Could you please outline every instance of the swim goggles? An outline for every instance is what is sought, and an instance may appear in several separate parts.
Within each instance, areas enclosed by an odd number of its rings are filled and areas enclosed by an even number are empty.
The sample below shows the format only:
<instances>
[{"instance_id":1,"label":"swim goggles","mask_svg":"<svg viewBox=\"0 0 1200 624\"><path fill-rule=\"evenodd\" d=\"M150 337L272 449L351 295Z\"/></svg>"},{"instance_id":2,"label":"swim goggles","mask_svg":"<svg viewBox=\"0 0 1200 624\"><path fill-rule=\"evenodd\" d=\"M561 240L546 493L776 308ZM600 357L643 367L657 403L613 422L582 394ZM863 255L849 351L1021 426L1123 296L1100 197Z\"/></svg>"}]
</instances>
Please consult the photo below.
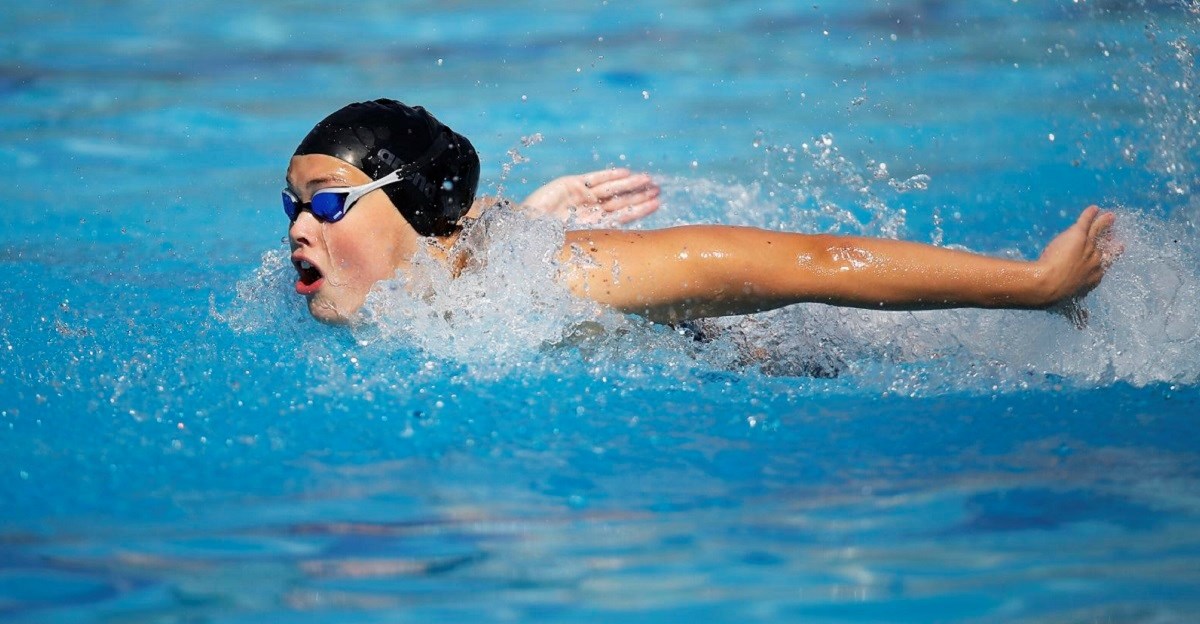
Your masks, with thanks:
<instances>
[{"instance_id":1,"label":"swim goggles","mask_svg":"<svg viewBox=\"0 0 1200 624\"><path fill-rule=\"evenodd\" d=\"M284 210L290 221L294 222L303 211L308 210L320 221L332 223L341 220L360 198L373 191L402 180L427 166L451 146L444 134L437 137L427 152L417 159L400 167L382 178L359 186L324 188L314 192L309 202L301 202L297 196L286 188L282 191L282 201ZM427 194L433 194L431 189Z\"/></svg>"},{"instance_id":2,"label":"swim goggles","mask_svg":"<svg viewBox=\"0 0 1200 624\"><path fill-rule=\"evenodd\" d=\"M333 223L341 220L357 201L367 194L390 184L400 181L411 172L411 168L401 168L382 178L366 184L350 187L337 187L320 189L313 194L310 202L301 202L297 196L287 189L282 190L282 201L284 210L290 221L295 221L301 212L308 210L320 221Z\"/></svg>"}]
</instances>

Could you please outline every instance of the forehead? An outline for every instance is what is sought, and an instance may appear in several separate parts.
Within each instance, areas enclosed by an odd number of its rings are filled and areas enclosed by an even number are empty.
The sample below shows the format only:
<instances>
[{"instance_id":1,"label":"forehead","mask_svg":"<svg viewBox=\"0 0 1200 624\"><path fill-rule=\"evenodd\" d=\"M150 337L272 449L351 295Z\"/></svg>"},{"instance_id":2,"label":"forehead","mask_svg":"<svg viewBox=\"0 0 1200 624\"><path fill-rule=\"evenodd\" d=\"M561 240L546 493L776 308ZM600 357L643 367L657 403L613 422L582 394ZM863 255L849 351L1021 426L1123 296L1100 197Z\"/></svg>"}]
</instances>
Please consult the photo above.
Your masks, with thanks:
<instances>
[{"instance_id":1,"label":"forehead","mask_svg":"<svg viewBox=\"0 0 1200 624\"><path fill-rule=\"evenodd\" d=\"M337 158L321 154L310 154L292 157L285 177L289 187L296 191L309 191L330 186L347 185L358 185L371 182L371 178L357 168Z\"/></svg>"}]
</instances>

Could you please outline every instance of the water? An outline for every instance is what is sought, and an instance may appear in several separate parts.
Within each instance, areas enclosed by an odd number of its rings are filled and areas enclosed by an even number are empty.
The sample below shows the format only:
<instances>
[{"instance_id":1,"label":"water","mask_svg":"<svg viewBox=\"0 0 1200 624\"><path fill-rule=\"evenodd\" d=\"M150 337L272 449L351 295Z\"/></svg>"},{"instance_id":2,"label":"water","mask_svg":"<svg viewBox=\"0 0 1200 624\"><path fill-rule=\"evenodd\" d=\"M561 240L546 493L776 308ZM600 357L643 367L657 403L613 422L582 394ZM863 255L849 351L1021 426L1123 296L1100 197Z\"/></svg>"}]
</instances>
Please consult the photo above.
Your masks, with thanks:
<instances>
[{"instance_id":1,"label":"water","mask_svg":"<svg viewBox=\"0 0 1200 624\"><path fill-rule=\"evenodd\" d=\"M1200 6L1169 2L771 3L403 6L368 2L343 10L316 3L207 3L162 10L156 3L27 3L0 8L0 161L10 173L0 240L0 441L0 619L25 622L489 621L1188 622L1198 608L1200 506L1196 454L1200 361L1196 60ZM889 314L812 305L706 324L709 343L575 300L557 289L543 257L563 235L555 225L497 217L488 267L457 282L424 265L410 277L436 296L415 300L396 282L372 295L367 320L348 331L314 324L290 291L277 196L288 153L314 121L347 101L383 96L424 104L471 139L483 154L485 190L520 197L553 176L617 164L651 171L665 188L666 207L635 227L712 222L905 238L1029 258L1089 202L1116 207L1125 254L1090 298L1085 331L1049 313L961 311Z\"/></svg>"}]
</instances>

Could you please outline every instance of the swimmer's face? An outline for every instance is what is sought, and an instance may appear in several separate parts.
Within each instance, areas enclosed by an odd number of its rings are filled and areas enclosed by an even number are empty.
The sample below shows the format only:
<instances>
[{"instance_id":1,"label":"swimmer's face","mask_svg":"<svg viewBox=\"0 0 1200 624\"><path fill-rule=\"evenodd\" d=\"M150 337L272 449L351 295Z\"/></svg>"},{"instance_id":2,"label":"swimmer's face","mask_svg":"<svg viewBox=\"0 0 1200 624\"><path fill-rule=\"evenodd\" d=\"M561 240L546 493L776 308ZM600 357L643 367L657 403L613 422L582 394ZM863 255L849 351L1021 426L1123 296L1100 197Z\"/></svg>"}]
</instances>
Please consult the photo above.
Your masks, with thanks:
<instances>
[{"instance_id":1,"label":"swimmer's face","mask_svg":"<svg viewBox=\"0 0 1200 624\"><path fill-rule=\"evenodd\" d=\"M290 226L289 235L293 263L297 271L296 292L307 297L310 314L324 323L346 323L362 305L374 283L394 277L396 270L408 266L422 239L402 216L382 190L375 190L365 195L336 223L321 222L309 211L302 212ZM371 182L371 178L360 170L339 159L320 154L293 156L288 169L287 180L290 191L303 202L310 201L314 192L323 188L354 186Z\"/></svg>"}]
</instances>

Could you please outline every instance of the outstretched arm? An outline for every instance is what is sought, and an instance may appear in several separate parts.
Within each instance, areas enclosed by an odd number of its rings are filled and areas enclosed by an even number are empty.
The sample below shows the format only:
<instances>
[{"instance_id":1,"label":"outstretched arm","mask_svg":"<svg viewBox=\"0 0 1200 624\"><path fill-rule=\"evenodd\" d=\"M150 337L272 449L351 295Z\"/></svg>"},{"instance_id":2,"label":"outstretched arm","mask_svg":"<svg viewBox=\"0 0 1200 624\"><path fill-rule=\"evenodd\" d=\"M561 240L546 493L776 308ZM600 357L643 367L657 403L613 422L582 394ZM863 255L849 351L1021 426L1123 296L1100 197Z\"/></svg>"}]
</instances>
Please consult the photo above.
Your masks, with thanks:
<instances>
[{"instance_id":1,"label":"outstretched arm","mask_svg":"<svg viewBox=\"0 0 1200 624\"><path fill-rule=\"evenodd\" d=\"M634 173L627 169L617 168L557 178L536 190L521 203L522 207L537 213L557 218L571 225L612 225L623 224L643 217L658 209L660 189L646 173Z\"/></svg>"},{"instance_id":2,"label":"outstretched arm","mask_svg":"<svg viewBox=\"0 0 1200 624\"><path fill-rule=\"evenodd\" d=\"M963 307L1044 309L1083 295L1096 286L1117 249L1105 250L1114 216L1092 206L1082 213L1076 223L1053 240L1037 261L1015 261L904 241L858 237L795 234L729 226L692 226L641 232L599 230L570 232L560 258L566 263L565 279L573 292L628 312L641 314L656 321L671 322L693 318L757 312L800 302L815 302L876 309L906 310Z\"/></svg>"}]
</instances>

